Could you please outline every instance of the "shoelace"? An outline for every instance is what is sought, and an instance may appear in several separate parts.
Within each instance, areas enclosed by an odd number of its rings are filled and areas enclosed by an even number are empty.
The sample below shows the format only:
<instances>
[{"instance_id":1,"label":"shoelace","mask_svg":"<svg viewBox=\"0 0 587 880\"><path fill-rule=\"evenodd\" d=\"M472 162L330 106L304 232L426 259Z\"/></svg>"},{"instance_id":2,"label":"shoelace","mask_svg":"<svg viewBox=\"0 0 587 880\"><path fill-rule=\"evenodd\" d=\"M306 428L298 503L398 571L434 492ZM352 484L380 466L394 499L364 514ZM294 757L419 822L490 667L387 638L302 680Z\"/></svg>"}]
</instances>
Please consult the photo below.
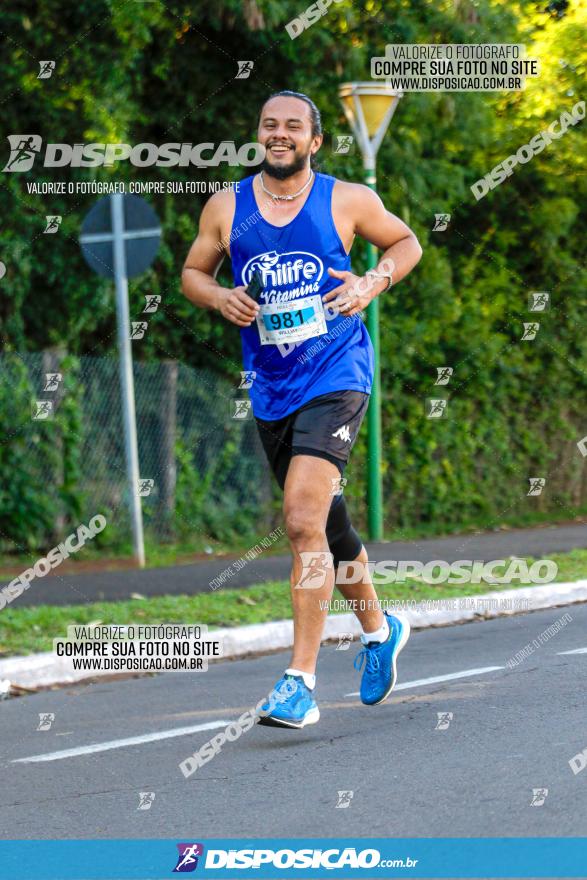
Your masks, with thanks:
<instances>
[{"instance_id":1,"label":"shoelace","mask_svg":"<svg viewBox=\"0 0 587 880\"><path fill-rule=\"evenodd\" d=\"M281 705L287 703L294 704L300 698L302 690L298 682L296 682L293 676L287 676L279 680L276 684L272 692L275 705ZM294 689L290 690L283 685L288 685L293 681L296 686Z\"/></svg>"},{"instance_id":2,"label":"shoelace","mask_svg":"<svg viewBox=\"0 0 587 880\"><path fill-rule=\"evenodd\" d=\"M378 643L376 645L365 645L354 660L354 666L359 672L361 669L365 660L365 667L367 674L374 674L380 669L380 662L377 650L380 646Z\"/></svg>"}]
</instances>

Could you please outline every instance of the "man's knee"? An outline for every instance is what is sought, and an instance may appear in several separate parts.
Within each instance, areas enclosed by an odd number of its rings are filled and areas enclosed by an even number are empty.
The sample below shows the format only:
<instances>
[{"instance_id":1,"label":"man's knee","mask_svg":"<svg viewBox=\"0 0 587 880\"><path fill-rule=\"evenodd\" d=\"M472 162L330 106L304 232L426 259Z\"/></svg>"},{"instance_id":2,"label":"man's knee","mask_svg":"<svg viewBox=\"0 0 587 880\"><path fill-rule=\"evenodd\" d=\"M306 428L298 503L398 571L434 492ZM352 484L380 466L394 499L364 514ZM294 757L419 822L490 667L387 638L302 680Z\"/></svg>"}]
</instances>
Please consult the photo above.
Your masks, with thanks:
<instances>
[{"instance_id":1,"label":"man's knee","mask_svg":"<svg viewBox=\"0 0 587 880\"><path fill-rule=\"evenodd\" d=\"M286 531L289 541L296 546L300 546L305 543L309 545L317 539L325 537L325 531L323 518L309 512L302 506L291 506L285 509L284 514Z\"/></svg>"}]
</instances>

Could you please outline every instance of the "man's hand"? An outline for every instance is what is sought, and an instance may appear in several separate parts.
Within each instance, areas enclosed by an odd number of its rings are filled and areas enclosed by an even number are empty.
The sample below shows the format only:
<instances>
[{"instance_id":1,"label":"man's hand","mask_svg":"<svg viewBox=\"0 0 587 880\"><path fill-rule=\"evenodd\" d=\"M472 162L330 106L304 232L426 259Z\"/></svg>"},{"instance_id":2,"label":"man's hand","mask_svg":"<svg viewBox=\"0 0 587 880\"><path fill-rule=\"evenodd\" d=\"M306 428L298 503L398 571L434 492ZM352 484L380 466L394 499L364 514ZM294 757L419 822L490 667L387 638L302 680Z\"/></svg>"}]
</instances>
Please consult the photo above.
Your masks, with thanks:
<instances>
[{"instance_id":1,"label":"man's hand","mask_svg":"<svg viewBox=\"0 0 587 880\"><path fill-rule=\"evenodd\" d=\"M251 325L260 309L259 305L247 294L245 286L239 286L232 289L222 289L219 293L218 309L225 318L234 324L241 327L247 327Z\"/></svg>"},{"instance_id":2,"label":"man's hand","mask_svg":"<svg viewBox=\"0 0 587 880\"><path fill-rule=\"evenodd\" d=\"M330 302L330 308L336 310L345 316L351 316L364 310L375 297L385 287L385 282L371 277L369 275L362 277L355 275L349 271L341 271L330 268L327 270L331 276L342 281L342 285L327 293L323 298L324 303Z\"/></svg>"}]
</instances>

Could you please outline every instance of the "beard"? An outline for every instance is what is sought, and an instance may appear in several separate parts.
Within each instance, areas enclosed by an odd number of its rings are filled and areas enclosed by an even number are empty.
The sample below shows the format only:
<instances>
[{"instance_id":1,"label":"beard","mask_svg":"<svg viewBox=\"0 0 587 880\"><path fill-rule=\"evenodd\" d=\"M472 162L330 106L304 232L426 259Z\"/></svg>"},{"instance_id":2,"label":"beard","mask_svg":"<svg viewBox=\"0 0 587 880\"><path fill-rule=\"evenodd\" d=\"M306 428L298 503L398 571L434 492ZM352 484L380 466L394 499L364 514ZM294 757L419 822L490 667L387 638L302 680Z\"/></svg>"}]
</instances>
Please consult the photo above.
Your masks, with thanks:
<instances>
[{"instance_id":1,"label":"beard","mask_svg":"<svg viewBox=\"0 0 587 880\"><path fill-rule=\"evenodd\" d=\"M295 151L293 161L288 165L273 165L268 159L268 154L267 152L261 165L261 169L266 175L278 180L285 180L307 167L310 150L304 153Z\"/></svg>"}]
</instances>

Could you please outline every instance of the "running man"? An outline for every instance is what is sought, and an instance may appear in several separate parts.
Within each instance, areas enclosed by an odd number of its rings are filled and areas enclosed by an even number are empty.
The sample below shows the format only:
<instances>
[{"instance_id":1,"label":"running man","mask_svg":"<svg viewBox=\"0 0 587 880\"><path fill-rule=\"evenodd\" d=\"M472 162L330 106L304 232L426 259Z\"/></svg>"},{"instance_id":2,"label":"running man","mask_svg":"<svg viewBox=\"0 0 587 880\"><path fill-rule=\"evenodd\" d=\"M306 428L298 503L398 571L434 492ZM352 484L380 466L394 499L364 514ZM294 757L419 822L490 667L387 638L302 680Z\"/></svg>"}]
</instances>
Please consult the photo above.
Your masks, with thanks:
<instances>
[{"instance_id":1,"label":"running man","mask_svg":"<svg viewBox=\"0 0 587 880\"><path fill-rule=\"evenodd\" d=\"M344 182L312 170L312 161L323 141L320 113L308 96L288 91L273 94L261 108L257 140L267 149L261 172L240 182L237 191L225 190L212 196L202 212L198 235L190 250L181 273L183 293L197 306L215 310L241 330L244 369L256 374L249 393L258 429L271 468L284 494L284 520L293 558L290 586L295 631L292 662L274 688L279 693L285 681L295 680L297 688L260 719L260 723L297 728L319 721L319 710L314 698L316 663L339 562L363 562L361 582L338 586L344 597L352 602L361 625L363 646L354 664L359 670L364 662L360 699L369 706L385 701L396 681L396 658L409 636L408 621L381 611L368 571L366 550L351 524L343 496L337 491L368 404L373 374L373 348L360 314L372 300L403 279L417 264L423 252L415 236L402 221L387 211L377 194L364 185ZM351 272L350 250L357 235L384 252L377 268L361 279ZM223 288L215 279L225 254L231 259L235 288ZM263 285L258 300L246 293L253 277Z\"/></svg>"}]
</instances>

